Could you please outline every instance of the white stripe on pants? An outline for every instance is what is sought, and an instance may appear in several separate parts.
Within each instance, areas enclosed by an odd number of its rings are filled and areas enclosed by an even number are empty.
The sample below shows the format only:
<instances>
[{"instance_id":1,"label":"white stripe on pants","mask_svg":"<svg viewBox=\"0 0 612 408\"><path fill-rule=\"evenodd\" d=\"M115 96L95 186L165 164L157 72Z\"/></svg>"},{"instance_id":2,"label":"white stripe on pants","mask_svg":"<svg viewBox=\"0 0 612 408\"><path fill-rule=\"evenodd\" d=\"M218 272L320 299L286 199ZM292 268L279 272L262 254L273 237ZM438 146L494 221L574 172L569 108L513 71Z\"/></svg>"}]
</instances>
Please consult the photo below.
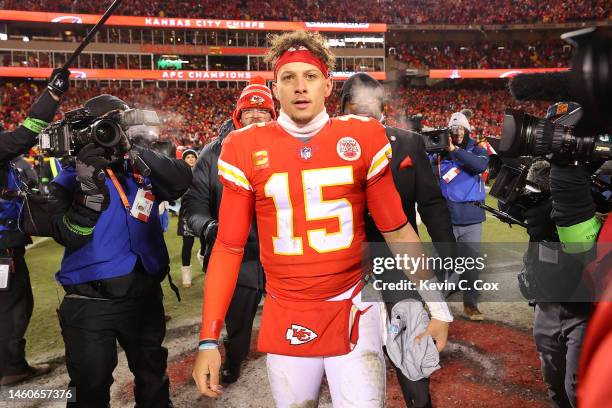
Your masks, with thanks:
<instances>
[{"instance_id":1,"label":"white stripe on pants","mask_svg":"<svg viewBox=\"0 0 612 408\"><path fill-rule=\"evenodd\" d=\"M361 309L372 306L360 319L359 328L359 337L356 347L349 353L341 356L327 357L299 357L271 354L267 354L267 371L274 401L277 408L314 407L318 405L319 393L324 372L328 382L334 408L379 408L384 406L385 398L385 362L382 349L380 303L361 302L359 293L352 302Z\"/></svg>"}]
</instances>

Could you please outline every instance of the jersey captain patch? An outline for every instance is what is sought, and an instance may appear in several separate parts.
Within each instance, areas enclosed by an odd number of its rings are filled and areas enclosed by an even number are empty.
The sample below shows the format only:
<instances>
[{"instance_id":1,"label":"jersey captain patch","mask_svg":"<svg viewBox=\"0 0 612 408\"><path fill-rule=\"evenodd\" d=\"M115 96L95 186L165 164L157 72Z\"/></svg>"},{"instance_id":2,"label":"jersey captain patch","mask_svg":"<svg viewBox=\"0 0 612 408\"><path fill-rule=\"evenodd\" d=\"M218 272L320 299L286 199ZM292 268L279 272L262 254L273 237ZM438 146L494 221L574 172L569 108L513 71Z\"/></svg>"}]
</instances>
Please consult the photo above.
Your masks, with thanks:
<instances>
[{"instance_id":1,"label":"jersey captain patch","mask_svg":"<svg viewBox=\"0 0 612 408\"><path fill-rule=\"evenodd\" d=\"M343 137L337 142L336 149L339 156L343 159L349 161L355 161L361 157L361 147L357 141L354 138L346 136L348 137Z\"/></svg>"}]
</instances>

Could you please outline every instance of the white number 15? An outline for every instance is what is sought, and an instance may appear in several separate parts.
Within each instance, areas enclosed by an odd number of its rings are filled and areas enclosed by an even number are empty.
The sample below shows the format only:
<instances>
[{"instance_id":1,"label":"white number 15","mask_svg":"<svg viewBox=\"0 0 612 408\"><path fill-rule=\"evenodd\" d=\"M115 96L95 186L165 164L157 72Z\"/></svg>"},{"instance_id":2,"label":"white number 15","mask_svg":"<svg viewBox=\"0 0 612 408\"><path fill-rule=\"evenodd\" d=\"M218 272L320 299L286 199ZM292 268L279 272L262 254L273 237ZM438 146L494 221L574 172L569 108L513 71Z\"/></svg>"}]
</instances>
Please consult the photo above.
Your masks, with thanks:
<instances>
[{"instance_id":1,"label":"white number 15","mask_svg":"<svg viewBox=\"0 0 612 408\"><path fill-rule=\"evenodd\" d=\"M329 233L324 229L307 230L308 245L316 251L322 253L336 251L347 248L351 245L354 235L352 206L348 200L344 198L329 200L323 200L323 187L346 185L354 183L352 166L307 170L302 170L302 187L304 194L304 207L307 221L321 220L335 218L339 220L339 232ZM293 207L289 189L289 173L274 173L265 184L265 196L273 199L277 213L277 236L273 238L274 253L284 255L303 255L303 248L302 237L294 236L294 220Z\"/></svg>"}]
</instances>

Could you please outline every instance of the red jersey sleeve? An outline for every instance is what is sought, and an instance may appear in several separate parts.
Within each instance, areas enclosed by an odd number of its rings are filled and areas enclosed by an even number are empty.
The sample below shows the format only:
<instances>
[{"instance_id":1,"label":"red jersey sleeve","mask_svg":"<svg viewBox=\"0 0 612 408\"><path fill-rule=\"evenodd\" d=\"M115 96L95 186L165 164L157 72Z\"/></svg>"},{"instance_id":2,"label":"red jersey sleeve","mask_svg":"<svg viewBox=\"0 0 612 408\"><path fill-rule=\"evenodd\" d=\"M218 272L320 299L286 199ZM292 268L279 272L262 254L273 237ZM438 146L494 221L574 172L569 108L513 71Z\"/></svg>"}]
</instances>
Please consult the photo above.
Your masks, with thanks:
<instances>
[{"instance_id":1,"label":"red jersey sleeve","mask_svg":"<svg viewBox=\"0 0 612 408\"><path fill-rule=\"evenodd\" d=\"M248 146L241 142L245 140L242 134L243 129L232 132L223 142L221 153L218 162L218 166L220 181L224 186L242 194L253 195L253 188L249 180L250 168L250 164L248 160Z\"/></svg>"},{"instance_id":2,"label":"red jersey sleeve","mask_svg":"<svg viewBox=\"0 0 612 408\"><path fill-rule=\"evenodd\" d=\"M369 143L368 143L365 157L367 170L367 185L372 185L380 178L381 178L388 168L390 160L392 156L392 151L391 146L387 138L385 129L381 124L373 120L368 123L367 130L369 134L367 137Z\"/></svg>"}]
</instances>

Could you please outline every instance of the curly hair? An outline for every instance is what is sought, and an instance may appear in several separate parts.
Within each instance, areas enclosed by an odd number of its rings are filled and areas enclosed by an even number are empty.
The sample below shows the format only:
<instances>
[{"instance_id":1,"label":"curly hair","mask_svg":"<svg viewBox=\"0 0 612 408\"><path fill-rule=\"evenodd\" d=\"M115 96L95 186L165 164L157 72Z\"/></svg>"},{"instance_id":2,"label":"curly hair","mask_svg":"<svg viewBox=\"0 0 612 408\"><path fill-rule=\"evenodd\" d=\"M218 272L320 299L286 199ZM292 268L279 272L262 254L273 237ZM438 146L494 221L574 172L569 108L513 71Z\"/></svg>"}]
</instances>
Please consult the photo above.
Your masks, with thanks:
<instances>
[{"instance_id":1,"label":"curly hair","mask_svg":"<svg viewBox=\"0 0 612 408\"><path fill-rule=\"evenodd\" d=\"M313 53L316 57L322 60L330 72L335 68L335 56L327 46L325 38L317 32L305 31L294 31L273 35L269 35L268 40L270 44L270 48L264 60L267 63L274 65L284 52L292 47L296 48L303 46Z\"/></svg>"}]
</instances>

